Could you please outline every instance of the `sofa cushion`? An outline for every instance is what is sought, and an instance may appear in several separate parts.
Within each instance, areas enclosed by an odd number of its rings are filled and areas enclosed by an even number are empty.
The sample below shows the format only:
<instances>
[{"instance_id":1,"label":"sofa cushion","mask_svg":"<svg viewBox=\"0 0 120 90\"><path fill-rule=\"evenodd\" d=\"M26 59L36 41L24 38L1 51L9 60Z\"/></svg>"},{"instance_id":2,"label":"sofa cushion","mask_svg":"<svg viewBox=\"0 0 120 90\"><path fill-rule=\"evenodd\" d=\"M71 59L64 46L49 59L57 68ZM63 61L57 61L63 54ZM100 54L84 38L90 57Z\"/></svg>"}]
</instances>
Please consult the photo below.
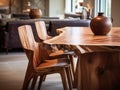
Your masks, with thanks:
<instances>
[{"instance_id":1,"label":"sofa cushion","mask_svg":"<svg viewBox=\"0 0 120 90\"><path fill-rule=\"evenodd\" d=\"M11 18L11 14L1 14L2 18L9 19Z\"/></svg>"},{"instance_id":2,"label":"sofa cushion","mask_svg":"<svg viewBox=\"0 0 120 90\"><path fill-rule=\"evenodd\" d=\"M18 19L12 18L1 18L0 21L0 26L6 26L7 22L12 21L16 21Z\"/></svg>"},{"instance_id":3,"label":"sofa cushion","mask_svg":"<svg viewBox=\"0 0 120 90\"><path fill-rule=\"evenodd\" d=\"M29 14L27 13L13 13L12 16L12 18L16 18L23 19L30 19Z\"/></svg>"},{"instance_id":4,"label":"sofa cushion","mask_svg":"<svg viewBox=\"0 0 120 90\"><path fill-rule=\"evenodd\" d=\"M1 20L2 16L0 13L0 18Z\"/></svg>"}]
</instances>

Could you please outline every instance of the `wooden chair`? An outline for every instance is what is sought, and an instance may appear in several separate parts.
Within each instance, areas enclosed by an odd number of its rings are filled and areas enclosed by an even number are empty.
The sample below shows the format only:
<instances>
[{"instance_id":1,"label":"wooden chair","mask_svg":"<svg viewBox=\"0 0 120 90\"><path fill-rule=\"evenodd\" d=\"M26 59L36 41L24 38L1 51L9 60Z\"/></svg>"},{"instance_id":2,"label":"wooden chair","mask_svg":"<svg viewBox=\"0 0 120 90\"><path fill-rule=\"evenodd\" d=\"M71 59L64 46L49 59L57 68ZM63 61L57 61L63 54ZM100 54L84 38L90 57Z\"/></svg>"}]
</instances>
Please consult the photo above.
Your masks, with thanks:
<instances>
[{"instance_id":1,"label":"wooden chair","mask_svg":"<svg viewBox=\"0 0 120 90\"><path fill-rule=\"evenodd\" d=\"M73 56L76 54L72 51L63 52L65 51L63 50L59 50L58 51L57 46L53 45L50 47L48 48L51 48L52 51L55 51L51 53L50 51L49 54L49 58L56 58L63 57L67 57L70 59L73 75L74 73L74 69L75 71L74 64ZM38 36L41 41L48 40L46 39L51 39L52 37L53 36L49 36L47 33L46 26L45 27L45 22L43 21L36 21L35 24ZM73 80L74 82L74 77ZM53 50L53 49L54 49L55 50Z\"/></svg>"},{"instance_id":2,"label":"wooden chair","mask_svg":"<svg viewBox=\"0 0 120 90\"><path fill-rule=\"evenodd\" d=\"M33 79L31 87L31 90L35 90L34 89L38 76L40 76L39 86L38 89L40 89L42 82L44 78L47 74L59 73L61 75L62 81L64 88L64 90L72 90L71 76L70 71L70 65L68 61L70 61L66 58L52 59L53 60L44 59L46 58L44 54L46 54L46 50L43 48L41 44L36 42L34 39L34 38L31 27L32 26L26 25L22 26L21 26L18 28L19 34L20 39L24 50L27 56L29 61L28 64L25 77L22 90L27 90L28 87L31 80L32 79Z\"/></svg>"}]
</instances>

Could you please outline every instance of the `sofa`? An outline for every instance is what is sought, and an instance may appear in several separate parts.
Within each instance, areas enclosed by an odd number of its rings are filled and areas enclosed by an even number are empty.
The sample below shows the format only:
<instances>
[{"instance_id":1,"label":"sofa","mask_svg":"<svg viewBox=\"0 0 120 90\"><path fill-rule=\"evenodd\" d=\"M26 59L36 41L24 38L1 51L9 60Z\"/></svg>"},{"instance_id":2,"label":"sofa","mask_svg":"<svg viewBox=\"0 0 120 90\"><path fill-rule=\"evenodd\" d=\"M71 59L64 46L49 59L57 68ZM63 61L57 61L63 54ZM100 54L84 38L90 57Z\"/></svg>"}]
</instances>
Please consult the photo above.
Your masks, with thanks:
<instances>
[{"instance_id":1,"label":"sofa","mask_svg":"<svg viewBox=\"0 0 120 90\"><path fill-rule=\"evenodd\" d=\"M64 19L62 20L52 20L50 23L49 27L49 31L51 36L56 36L57 34L56 29L68 26L72 27L70 26L74 27L72 26L77 27L89 27L90 21L91 20L84 20L80 19L82 20L78 19Z\"/></svg>"},{"instance_id":2,"label":"sofa","mask_svg":"<svg viewBox=\"0 0 120 90\"><path fill-rule=\"evenodd\" d=\"M1 28L3 29L0 29L0 35L1 33L0 40L0 49L5 49L7 53L9 49L17 48L21 48L22 47L21 44L18 33L18 27L24 25L31 25L32 27L33 33L36 41L39 42L40 41L38 37L35 25L35 22L38 21L42 20L45 21L46 25L46 28L50 27L49 26L49 22L50 18L49 20L47 19L30 19L26 20L20 20L8 21L5 27L4 25L4 29L2 26Z\"/></svg>"},{"instance_id":3,"label":"sofa","mask_svg":"<svg viewBox=\"0 0 120 90\"><path fill-rule=\"evenodd\" d=\"M33 33L36 41L39 42L40 42L40 38L39 40L36 29L35 24L36 21L41 21L39 20L45 21L46 26L48 34L52 36L56 36L57 35L56 30L58 28L64 27L67 26L84 26L88 27L90 22L90 20L75 20L77 19L73 20L63 19L64 20L56 19L29 19L27 20L19 20L11 21L7 22L6 29L7 30L3 30L1 39L0 41L2 41L0 46L1 46L0 48L5 48L5 49L7 53L9 49L18 48L22 48L18 33L18 27L22 25L31 25L32 27Z\"/></svg>"}]
</instances>

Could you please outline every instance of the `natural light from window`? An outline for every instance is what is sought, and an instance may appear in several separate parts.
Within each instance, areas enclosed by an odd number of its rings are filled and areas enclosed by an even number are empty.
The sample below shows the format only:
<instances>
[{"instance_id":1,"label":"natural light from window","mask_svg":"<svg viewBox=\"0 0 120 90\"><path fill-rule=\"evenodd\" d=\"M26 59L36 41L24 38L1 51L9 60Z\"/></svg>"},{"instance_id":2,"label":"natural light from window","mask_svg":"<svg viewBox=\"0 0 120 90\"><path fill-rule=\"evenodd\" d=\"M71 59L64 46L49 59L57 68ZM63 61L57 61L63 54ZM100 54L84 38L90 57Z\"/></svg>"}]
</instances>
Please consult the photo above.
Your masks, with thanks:
<instances>
[{"instance_id":1,"label":"natural light from window","mask_svg":"<svg viewBox=\"0 0 120 90\"><path fill-rule=\"evenodd\" d=\"M94 15L92 16L97 16L98 14L98 12L104 12L104 15L108 17L111 17L111 0L95 0L95 4L93 10L94 8L93 12L94 10ZM80 2L83 2L84 4L84 0L66 0L65 11L65 13L70 13L81 12Z\"/></svg>"},{"instance_id":2,"label":"natural light from window","mask_svg":"<svg viewBox=\"0 0 120 90\"><path fill-rule=\"evenodd\" d=\"M104 12L104 15L110 17L111 15L111 0L95 0L95 16L97 16L98 12Z\"/></svg>"}]
</instances>

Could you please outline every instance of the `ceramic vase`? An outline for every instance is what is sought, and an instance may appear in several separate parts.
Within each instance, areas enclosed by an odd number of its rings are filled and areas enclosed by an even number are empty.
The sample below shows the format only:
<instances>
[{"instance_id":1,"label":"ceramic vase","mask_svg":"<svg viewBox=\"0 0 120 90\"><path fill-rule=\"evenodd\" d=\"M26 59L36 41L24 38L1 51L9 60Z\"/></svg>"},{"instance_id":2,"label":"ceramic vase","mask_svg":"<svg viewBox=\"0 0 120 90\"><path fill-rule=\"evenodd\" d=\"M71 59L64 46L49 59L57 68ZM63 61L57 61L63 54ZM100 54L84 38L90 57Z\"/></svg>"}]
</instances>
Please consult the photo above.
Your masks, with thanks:
<instances>
[{"instance_id":1,"label":"ceramic vase","mask_svg":"<svg viewBox=\"0 0 120 90\"><path fill-rule=\"evenodd\" d=\"M42 14L42 11L39 9L31 9L29 13L30 18L34 19L35 18L41 18Z\"/></svg>"},{"instance_id":2,"label":"ceramic vase","mask_svg":"<svg viewBox=\"0 0 120 90\"><path fill-rule=\"evenodd\" d=\"M90 27L91 29L95 36L96 35L107 35L111 29L112 25L111 19L103 15L105 14L101 12L99 12L97 17L93 18L90 23Z\"/></svg>"}]
</instances>

